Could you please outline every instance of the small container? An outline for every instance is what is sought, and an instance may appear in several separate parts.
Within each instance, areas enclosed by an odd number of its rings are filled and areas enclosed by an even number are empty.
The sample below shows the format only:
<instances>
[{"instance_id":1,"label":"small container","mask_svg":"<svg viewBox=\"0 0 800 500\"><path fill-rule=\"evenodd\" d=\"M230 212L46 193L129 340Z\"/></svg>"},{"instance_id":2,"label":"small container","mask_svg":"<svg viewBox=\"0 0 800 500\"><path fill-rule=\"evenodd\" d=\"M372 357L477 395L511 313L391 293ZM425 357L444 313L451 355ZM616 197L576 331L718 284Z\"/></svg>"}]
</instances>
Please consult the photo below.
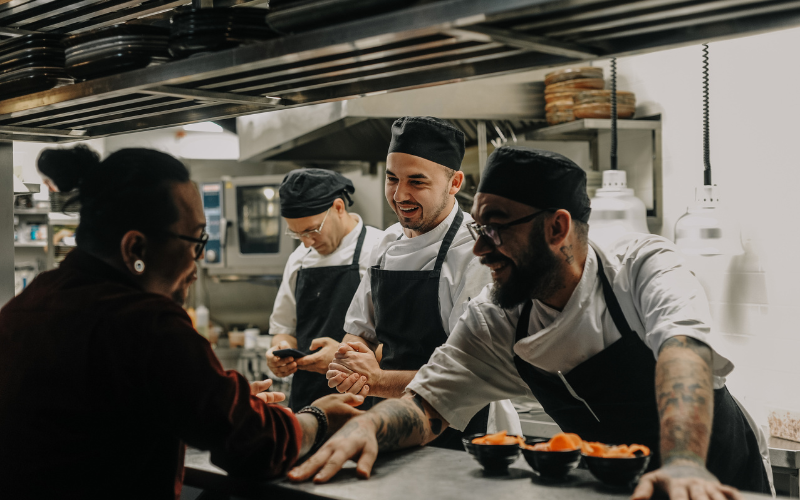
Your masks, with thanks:
<instances>
[{"instance_id":1,"label":"small container","mask_svg":"<svg viewBox=\"0 0 800 500\"><path fill-rule=\"evenodd\" d=\"M521 451L519 444L478 444L472 443L472 439L485 436L485 433L479 433L462 438L462 442L467 452L471 454L484 468L487 472L496 473L502 473L507 471L508 467L518 459Z\"/></svg>"},{"instance_id":2,"label":"small container","mask_svg":"<svg viewBox=\"0 0 800 500\"><path fill-rule=\"evenodd\" d=\"M244 332L236 331L228 331L229 345L231 348L236 347L244 347L245 341L245 336Z\"/></svg>"},{"instance_id":3,"label":"small container","mask_svg":"<svg viewBox=\"0 0 800 500\"><path fill-rule=\"evenodd\" d=\"M546 86L545 89L545 95L555 93L574 90L600 90L605 88L605 81L601 78L585 78L587 79L571 80L565 81Z\"/></svg>"},{"instance_id":4,"label":"small container","mask_svg":"<svg viewBox=\"0 0 800 500\"><path fill-rule=\"evenodd\" d=\"M605 484L612 486L623 487L628 487L633 483L637 481L645 471L650 461L650 455L642 456L631 458L610 458L590 456L583 453L583 458L591 473L599 480Z\"/></svg>"},{"instance_id":5,"label":"small container","mask_svg":"<svg viewBox=\"0 0 800 500\"><path fill-rule=\"evenodd\" d=\"M244 330L244 349L255 349L257 345L257 340L260 333L260 329L256 328L249 328Z\"/></svg>"},{"instance_id":6,"label":"small container","mask_svg":"<svg viewBox=\"0 0 800 500\"><path fill-rule=\"evenodd\" d=\"M612 106L610 103L593 103L589 104L576 104L573 108L572 112L575 119L594 118L606 119L611 118ZM632 118L635 113L635 106L619 104L617 106L617 117L623 119Z\"/></svg>"},{"instance_id":7,"label":"small container","mask_svg":"<svg viewBox=\"0 0 800 500\"><path fill-rule=\"evenodd\" d=\"M543 478L555 480L559 480L563 479L573 470L577 468L581 460L581 449L561 451L539 451L522 448L522 453L525 459L534 471L536 471ZM542 438L526 438L526 445L533 445L539 443L547 442L549 440Z\"/></svg>"}]
</instances>

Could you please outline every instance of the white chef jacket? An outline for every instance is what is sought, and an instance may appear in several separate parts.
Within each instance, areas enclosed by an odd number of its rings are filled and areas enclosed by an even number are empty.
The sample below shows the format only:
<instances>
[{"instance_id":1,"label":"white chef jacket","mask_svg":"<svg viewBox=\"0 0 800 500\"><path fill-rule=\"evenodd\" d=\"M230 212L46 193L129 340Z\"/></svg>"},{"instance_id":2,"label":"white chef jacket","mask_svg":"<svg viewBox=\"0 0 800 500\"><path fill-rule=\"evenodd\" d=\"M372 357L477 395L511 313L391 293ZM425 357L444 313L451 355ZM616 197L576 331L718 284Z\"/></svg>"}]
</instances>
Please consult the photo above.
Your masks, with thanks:
<instances>
[{"instance_id":1,"label":"white chef jacket","mask_svg":"<svg viewBox=\"0 0 800 500\"><path fill-rule=\"evenodd\" d=\"M488 285L477 298L473 299L453 330L447 342L436 350L426 365L422 367L407 388L421 396L456 429L464 429L469 421L488 401L523 396L534 397L529 388L519 375L513 357L515 352L523 360L549 373L566 373L621 338L606 307L597 270L598 263L596 251L600 252L606 274L631 329L637 332L656 358L662 344L671 337L680 336L692 337L710 346L713 352L714 389L724 386L726 375L733 370L732 362L715 351L711 336L712 322L706 295L698 280L684 264L684 259L671 242L656 235L630 233L604 250L590 247L581 280L563 310L559 312L535 300L531 313L527 338L516 343L516 327L524 304L507 311L491 303L490 294L492 285ZM765 438L748 413L742 409L757 437L771 478Z\"/></svg>"},{"instance_id":2,"label":"white chef jacket","mask_svg":"<svg viewBox=\"0 0 800 500\"><path fill-rule=\"evenodd\" d=\"M359 236L364 225L361 217L357 214L350 213L359 220L356 227L344 237L335 251L328 255L321 255L314 249L301 245L292 252L284 269L283 278L276 297L270 319L270 334L277 334L296 335L297 320L295 291L296 291L297 274L299 269L351 265ZM361 278L365 277L369 264L369 258L372 248L381 238L384 232L368 225L359 261L359 271Z\"/></svg>"},{"instance_id":3,"label":"white chef jacket","mask_svg":"<svg viewBox=\"0 0 800 500\"><path fill-rule=\"evenodd\" d=\"M472 252L474 241L465 224L472 221L471 215L465 212L463 221L450 247L442 267L439 286L439 310L444 331L449 334L466 309L470 299L476 297L491 280L490 270L481 264ZM454 220L459 209L457 201L451 212L444 221L431 231L412 238L405 237L402 226L398 223L386 229L380 241L374 246L370 261L370 265L380 265L380 269L410 271L433 270L442 241ZM362 338L375 347L379 343L376 334L370 277L368 273L362 280L347 313L344 328L345 332ZM504 429L516 434L522 434L517 414L509 400L492 403L490 410L490 431Z\"/></svg>"}]
</instances>

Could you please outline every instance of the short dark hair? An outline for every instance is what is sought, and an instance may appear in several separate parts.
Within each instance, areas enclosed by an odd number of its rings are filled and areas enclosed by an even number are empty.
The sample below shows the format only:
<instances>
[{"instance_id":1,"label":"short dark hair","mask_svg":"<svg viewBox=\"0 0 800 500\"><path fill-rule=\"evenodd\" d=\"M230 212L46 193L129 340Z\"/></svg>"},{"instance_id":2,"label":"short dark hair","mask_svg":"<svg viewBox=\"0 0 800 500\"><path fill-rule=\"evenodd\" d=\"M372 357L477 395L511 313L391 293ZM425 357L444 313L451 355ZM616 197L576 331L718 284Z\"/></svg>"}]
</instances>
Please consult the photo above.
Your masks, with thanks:
<instances>
[{"instance_id":1,"label":"short dark hair","mask_svg":"<svg viewBox=\"0 0 800 500\"><path fill-rule=\"evenodd\" d=\"M572 221L574 229L575 234L578 241L582 247L587 247L589 240L588 236L589 230L589 224L584 222L573 219Z\"/></svg>"},{"instance_id":2,"label":"short dark hair","mask_svg":"<svg viewBox=\"0 0 800 500\"><path fill-rule=\"evenodd\" d=\"M77 194L66 204L65 209L74 201L80 201L80 223L76 233L77 246L94 255L102 257L112 257L118 254L120 242L124 234L131 230L137 230L156 240L162 239L169 227L178 220L179 215L170 191L173 184L189 182L189 172L179 160L165 153L145 148L120 149L101 162L98 153L83 145L74 148L45 149L38 158L39 171L50 178L63 193L77 188Z\"/></svg>"}]
</instances>

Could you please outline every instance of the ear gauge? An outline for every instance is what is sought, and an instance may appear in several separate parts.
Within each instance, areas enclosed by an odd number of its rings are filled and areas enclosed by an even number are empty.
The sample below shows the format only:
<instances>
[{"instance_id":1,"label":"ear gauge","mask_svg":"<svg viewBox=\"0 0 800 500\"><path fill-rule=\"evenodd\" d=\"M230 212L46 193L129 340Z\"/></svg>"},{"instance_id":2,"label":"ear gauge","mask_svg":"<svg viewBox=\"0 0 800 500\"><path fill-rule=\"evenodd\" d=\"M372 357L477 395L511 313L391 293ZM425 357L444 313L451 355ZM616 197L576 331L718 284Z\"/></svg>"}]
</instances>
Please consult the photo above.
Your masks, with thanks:
<instances>
[{"instance_id":1,"label":"ear gauge","mask_svg":"<svg viewBox=\"0 0 800 500\"><path fill-rule=\"evenodd\" d=\"M134 268L136 272L140 274L144 272L145 266L144 262L141 260L136 260L134 264Z\"/></svg>"}]
</instances>

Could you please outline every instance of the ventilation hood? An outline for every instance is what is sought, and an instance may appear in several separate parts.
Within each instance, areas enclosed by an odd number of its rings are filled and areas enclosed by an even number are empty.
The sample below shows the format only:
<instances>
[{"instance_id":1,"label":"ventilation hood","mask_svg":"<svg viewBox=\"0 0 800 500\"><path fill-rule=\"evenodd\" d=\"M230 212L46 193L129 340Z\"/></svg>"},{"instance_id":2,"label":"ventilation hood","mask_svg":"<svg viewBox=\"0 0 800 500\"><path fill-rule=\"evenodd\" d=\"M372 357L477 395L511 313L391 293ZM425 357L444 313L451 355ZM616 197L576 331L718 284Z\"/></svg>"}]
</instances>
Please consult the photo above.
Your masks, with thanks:
<instances>
[{"instance_id":1,"label":"ventilation hood","mask_svg":"<svg viewBox=\"0 0 800 500\"><path fill-rule=\"evenodd\" d=\"M268 161L321 162L354 161L384 162L391 136L391 124L397 117L428 115L450 120L465 133L467 146L477 144L478 121L485 121L489 140L495 137L522 135L526 131L543 126L544 120L543 83L492 84L480 82L460 83L364 97L346 101L339 101L239 117L236 126L240 144L240 161Z\"/></svg>"}]
</instances>

